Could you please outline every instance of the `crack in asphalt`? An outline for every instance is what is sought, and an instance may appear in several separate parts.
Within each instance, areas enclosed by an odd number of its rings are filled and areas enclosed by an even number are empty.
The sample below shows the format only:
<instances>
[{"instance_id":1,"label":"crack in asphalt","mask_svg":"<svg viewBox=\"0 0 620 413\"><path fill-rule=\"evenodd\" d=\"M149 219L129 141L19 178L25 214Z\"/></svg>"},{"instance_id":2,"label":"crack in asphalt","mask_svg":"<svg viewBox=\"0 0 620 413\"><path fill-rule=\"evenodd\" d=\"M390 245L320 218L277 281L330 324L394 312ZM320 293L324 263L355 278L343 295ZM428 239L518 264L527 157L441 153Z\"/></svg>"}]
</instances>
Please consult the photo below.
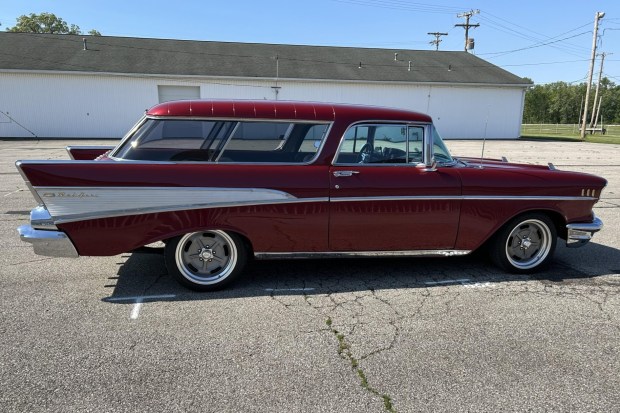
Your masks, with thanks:
<instances>
[{"instance_id":1,"label":"crack in asphalt","mask_svg":"<svg viewBox=\"0 0 620 413\"><path fill-rule=\"evenodd\" d=\"M388 394L382 393L374 387L369 384L366 374L359 364L359 360L353 356L350 345L347 341L344 334L341 333L333 327L333 323L331 318L327 318L326 323L330 330L337 338L339 346L338 353L343 359L348 360L351 365L352 370L356 372L360 380L360 384L364 389L372 394L381 398L383 402L384 409L388 412L392 413L396 413L397 411L393 405L391 397Z\"/></svg>"},{"instance_id":2,"label":"crack in asphalt","mask_svg":"<svg viewBox=\"0 0 620 413\"><path fill-rule=\"evenodd\" d=\"M350 318L354 321L351 328L353 332L358 325L365 324L359 320L366 307L361 301L370 297L378 300L393 309L392 305L385 299L378 297L374 289L370 288L352 293L354 297L348 297L344 295L335 295L332 289L323 287L323 283L319 283L320 289L325 289L326 293L309 295L305 292L301 295L303 299L302 306L312 309L314 317L319 316L326 317L328 329L322 329L318 331L328 331L335 335L339 342L338 355L348 361L360 380L360 385L367 391L381 399L386 412L396 412L390 396L381 392L369 384L366 372L360 367L360 361L373 355L392 349L398 338L400 330L395 319L387 321L393 328L393 333L389 346L383 346L359 358L354 356L350 343L345 339L345 335L332 327L332 314L342 310L351 312ZM300 303L285 301L284 296L278 295L276 289L271 289L270 298L289 311L299 312ZM304 280L302 292L307 288ZM398 311L393 312L402 318ZM304 311L305 316L309 314Z\"/></svg>"}]
</instances>

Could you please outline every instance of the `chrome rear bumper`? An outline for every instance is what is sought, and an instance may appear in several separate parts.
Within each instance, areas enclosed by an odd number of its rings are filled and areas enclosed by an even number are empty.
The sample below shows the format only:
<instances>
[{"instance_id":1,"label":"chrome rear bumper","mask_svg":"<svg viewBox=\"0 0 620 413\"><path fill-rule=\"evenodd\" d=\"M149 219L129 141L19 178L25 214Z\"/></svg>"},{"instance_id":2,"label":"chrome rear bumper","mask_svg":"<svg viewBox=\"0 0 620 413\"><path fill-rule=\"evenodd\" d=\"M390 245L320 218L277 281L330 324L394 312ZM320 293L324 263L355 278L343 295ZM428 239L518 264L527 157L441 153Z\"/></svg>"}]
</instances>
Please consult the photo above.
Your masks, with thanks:
<instances>
[{"instance_id":1,"label":"chrome rear bumper","mask_svg":"<svg viewBox=\"0 0 620 413\"><path fill-rule=\"evenodd\" d=\"M18 228L21 240L32 244L34 249L35 254L44 256L57 257L65 257L76 258L79 256L72 242L64 232L55 230L43 230L35 229L29 225L23 225Z\"/></svg>"},{"instance_id":2,"label":"chrome rear bumper","mask_svg":"<svg viewBox=\"0 0 620 413\"><path fill-rule=\"evenodd\" d=\"M593 221L589 223L572 223L566 225L567 231L566 246L572 248L581 247L590 241L594 233L599 231L603 226L603 221L595 216L594 217Z\"/></svg>"},{"instance_id":3,"label":"chrome rear bumper","mask_svg":"<svg viewBox=\"0 0 620 413\"><path fill-rule=\"evenodd\" d=\"M32 244L34 249L35 254L44 256L77 258L79 256L75 247L67 235L56 227L47 209L44 206L40 205L31 211L30 218L30 225L22 225L17 229L20 235L21 240Z\"/></svg>"}]
</instances>

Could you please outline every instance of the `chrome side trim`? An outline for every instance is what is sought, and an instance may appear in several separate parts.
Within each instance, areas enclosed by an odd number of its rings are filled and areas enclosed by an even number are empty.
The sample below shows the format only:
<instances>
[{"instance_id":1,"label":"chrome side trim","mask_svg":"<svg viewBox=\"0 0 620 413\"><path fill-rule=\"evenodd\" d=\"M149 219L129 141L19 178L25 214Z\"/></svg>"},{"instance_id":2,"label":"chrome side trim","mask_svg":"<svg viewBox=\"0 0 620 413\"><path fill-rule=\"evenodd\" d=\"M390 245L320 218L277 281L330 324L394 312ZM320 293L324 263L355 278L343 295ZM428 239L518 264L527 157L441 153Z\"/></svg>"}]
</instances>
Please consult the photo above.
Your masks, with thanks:
<instances>
[{"instance_id":1,"label":"chrome side trim","mask_svg":"<svg viewBox=\"0 0 620 413\"><path fill-rule=\"evenodd\" d=\"M598 199L592 197L554 196L488 196L466 195L443 196L439 195L437 196L401 196L369 197L334 197L330 198L330 202L356 202L379 201L417 201L440 200L504 200L511 201L532 200L555 201L593 201Z\"/></svg>"},{"instance_id":2,"label":"chrome side trim","mask_svg":"<svg viewBox=\"0 0 620 413\"><path fill-rule=\"evenodd\" d=\"M35 187L36 191L43 200L55 224L85 220L121 216L187 210L262 205L319 202L328 202L328 197L308 198L299 198L282 191L260 188L249 188L143 187Z\"/></svg>"},{"instance_id":3,"label":"chrome side trim","mask_svg":"<svg viewBox=\"0 0 620 413\"><path fill-rule=\"evenodd\" d=\"M29 190L38 204L43 204L43 202L25 174L22 170L21 165L30 162L28 161L17 161L16 160L15 165L26 185ZM72 162L70 161L65 161L68 162Z\"/></svg>"},{"instance_id":4,"label":"chrome side trim","mask_svg":"<svg viewBox=\"0 0 620 413\"><path fill-rule=\"evenodd\" d=\"M518 201L527 200L550 201L597 201L592 197L530 196L464 196L460 195L450 196L401 196L379 197L334 197L298 198L286 192L263 188L163 187L45 187L34 187L34 192L45 208L39 214L41 218L36 217L36 225L48 228L50 219L52 224L58 224L77 221L131 215L188 210L278 204L326 202L435 201L492 200L501 201Z\"/></svg>"},{"instance_id":5,"label":"chrome side trim","mask_svg":"<svg viewBox=\"0 0 620 413\"><path fill-rule=\"evenodd\" d=\"M27 225L23 225L18 228L20 239L33 245L34 253L38 255L53 257L61 257L76 258L79 256L72 242L64 232L60 231L39 230Z\"/></svg>"},{"instance_id":6,"label":"chrome side trim","mask_svg":"<svg viewBox=\"0 0 620 413\"><path fill-rule=\"evenodd\" d=\"M294 252L290 253L286 252L254 252L255 259L302 259L325 258L344 258L365 257L369 258L386 257L439 257L462 256L470 254L472 250L414 250L410 251L362 251L340 252Z\"/></svg>"},{"instance_id":7,"label":"chrome side trim","mask_svg":"<svg viewBox=\"0 0 620 413\"><path fill-rule=\"evenodd\" d=\"M571 223L566 225L567 231L566 245L570 248L575 248L580 247L588 243L592 238L594 234L603 228L603 222L598 217L594 216L593 222L589 223L580 222L578 223Z\"/></svg>"}]
</instances>

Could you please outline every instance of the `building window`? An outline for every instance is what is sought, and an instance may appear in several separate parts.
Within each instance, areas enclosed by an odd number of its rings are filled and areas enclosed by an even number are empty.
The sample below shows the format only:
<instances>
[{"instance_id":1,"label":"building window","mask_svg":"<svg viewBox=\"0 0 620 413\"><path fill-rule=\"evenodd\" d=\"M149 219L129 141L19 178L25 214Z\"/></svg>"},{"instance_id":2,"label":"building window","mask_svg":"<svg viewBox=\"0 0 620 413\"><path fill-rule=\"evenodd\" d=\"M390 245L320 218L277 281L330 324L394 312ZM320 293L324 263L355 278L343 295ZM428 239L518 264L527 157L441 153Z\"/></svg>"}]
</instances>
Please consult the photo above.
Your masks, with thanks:
<instances>
[{"instance_id":1,"label":"building window","mask_svg":"<svg viewBox=\"0 0 620 413\"><path fill-rule=\"evenodd\" d=\"M175 100L179 100L200 99L200 86L170 86L158 85L158 91L159 103Z\"/></svg>"}]
</instances>

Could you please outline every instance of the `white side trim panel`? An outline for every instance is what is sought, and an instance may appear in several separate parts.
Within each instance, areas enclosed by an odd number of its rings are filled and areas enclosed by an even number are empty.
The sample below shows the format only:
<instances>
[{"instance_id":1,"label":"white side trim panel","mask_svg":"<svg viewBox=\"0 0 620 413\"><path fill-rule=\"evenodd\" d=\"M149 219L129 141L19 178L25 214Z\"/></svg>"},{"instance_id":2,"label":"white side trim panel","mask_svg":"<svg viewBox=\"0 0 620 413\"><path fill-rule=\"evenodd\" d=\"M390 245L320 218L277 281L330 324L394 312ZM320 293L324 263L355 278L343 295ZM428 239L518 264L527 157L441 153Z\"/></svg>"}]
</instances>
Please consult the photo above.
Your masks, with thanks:
<instances>
[{"instance_id":1,"label":"white side trim panel","mask_svg":"<svg viewBox=\"0 0 620 413\"><path fill-rule=\"evenodd\" d=\"M275 190L258 188L243 188L147 187L36 187L34 188L45 204L55 224L81 220L171 211L223 207L230 207L265 204L311 202L326 202L328 198L297 198L285 192Z\"/></svg>"}]
</instances>

